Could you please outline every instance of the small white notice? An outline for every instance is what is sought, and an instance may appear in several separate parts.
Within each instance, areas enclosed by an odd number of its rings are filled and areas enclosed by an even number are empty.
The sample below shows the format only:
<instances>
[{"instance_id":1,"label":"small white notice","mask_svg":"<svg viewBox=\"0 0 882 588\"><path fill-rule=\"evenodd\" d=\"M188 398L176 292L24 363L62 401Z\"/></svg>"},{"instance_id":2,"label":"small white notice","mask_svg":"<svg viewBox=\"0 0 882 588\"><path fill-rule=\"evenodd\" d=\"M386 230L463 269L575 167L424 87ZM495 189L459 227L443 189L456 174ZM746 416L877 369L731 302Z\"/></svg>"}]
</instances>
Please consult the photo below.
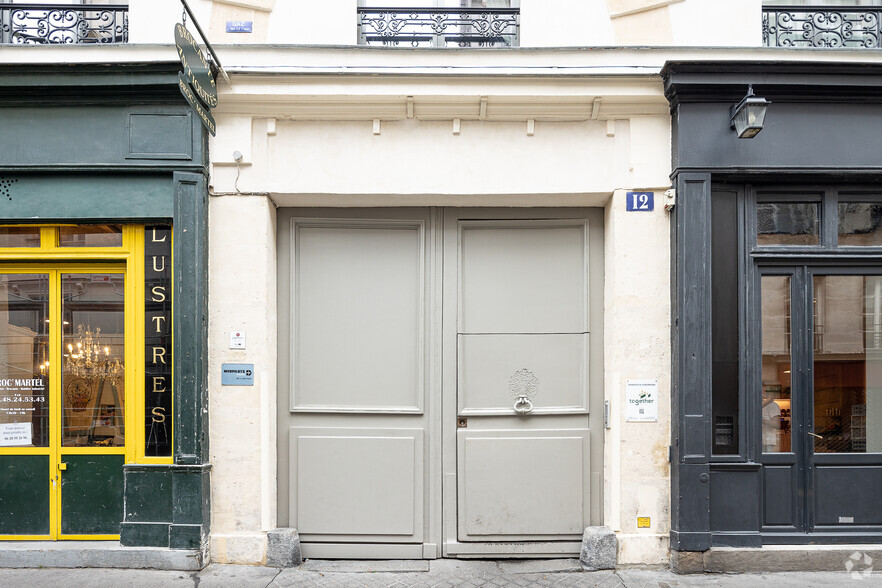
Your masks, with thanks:
<instances>
[{"instance_id":1,"label":"small white notice","mask_svg":"<svg viewBox=\"0 0 882 588\"><path fill-rule=\"evenodd\" d=\"M32 423L26 422L24 423L6 423L0 424L0 447L7 447L32 445Z\"/></svg>"},{"instance_id":2,"label":"small white notice","mask_svg":"<svg viewBox=\"0 0 882 588\"><path fill-rule=\"evenodd\" d=\"M245 332L241 330L236 331L232 330L230 332L230 349L246 349Z\"/></svg>"},{"instance_id":3,"label":"small white notice","mask_svg":"<svg viewBox=\"0 0 882 588\"><path fill-rule=\"evenodd\" d=\"M658 379L637 380L628 379L626 382L626 401L627 405L626 414L626 422L658 422Z\"/></svg>"}]
</instances>

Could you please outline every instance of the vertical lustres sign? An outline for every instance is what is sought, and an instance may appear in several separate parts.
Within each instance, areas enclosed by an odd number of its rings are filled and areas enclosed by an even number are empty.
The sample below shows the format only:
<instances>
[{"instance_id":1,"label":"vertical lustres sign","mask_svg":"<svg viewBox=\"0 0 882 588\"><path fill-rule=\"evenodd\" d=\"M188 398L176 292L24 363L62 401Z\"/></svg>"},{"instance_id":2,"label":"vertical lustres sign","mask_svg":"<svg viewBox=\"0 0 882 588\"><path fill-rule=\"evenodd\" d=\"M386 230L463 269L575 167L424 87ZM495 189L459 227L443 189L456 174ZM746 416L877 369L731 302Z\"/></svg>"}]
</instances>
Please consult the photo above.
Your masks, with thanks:
<instances>
[{"instance_id":1,"label":"vertical lustres sign","mask_svg":"<svg viewBox=\"0 0 882 588\"><path fill-rule=\"evenodd\" d=\"M145 456L166 457L171 455L172 447L172 291L171 285L172 269L171 265L172 239L171 227L166 225L145 226L145 422Z\"/></svg>"}]
</instances>

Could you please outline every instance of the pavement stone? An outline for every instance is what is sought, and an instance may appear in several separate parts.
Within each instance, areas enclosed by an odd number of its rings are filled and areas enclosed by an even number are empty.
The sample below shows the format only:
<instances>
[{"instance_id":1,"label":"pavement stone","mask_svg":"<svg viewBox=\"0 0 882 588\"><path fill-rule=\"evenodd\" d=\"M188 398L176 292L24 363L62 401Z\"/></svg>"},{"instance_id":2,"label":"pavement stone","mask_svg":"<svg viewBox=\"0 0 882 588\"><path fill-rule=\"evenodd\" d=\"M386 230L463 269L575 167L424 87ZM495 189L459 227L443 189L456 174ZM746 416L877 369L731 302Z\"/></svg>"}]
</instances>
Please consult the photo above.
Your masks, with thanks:
<instances>
[{"instance_id":1,"label":"pavement stone","mask_svg":"<svg viewBox=\"0 0 882 588\"><path fill-rule=\"evenodd\" d=\"M55 588L87 588L102 587L125 588L310 588L314 587L353 588L495 588L499 587L582 588L734 588L772 586L776 588L825 588L838 586L869 587L882 587L882 572L863 573L853 576L844 570L840 572L785 572L754 574L710 574L678 575L667 569L625 569L590 572L565 571L573 564L568 560L498 561L476 560L434 560L429 562L428 571L372 571L352 565L349 569L361 569L366 571L309 571L304 567L282 569L265 567L212 564L200 572L163 571L159 570L24 568L0 569L0 587Z\"/></svg>"}]
</instances>

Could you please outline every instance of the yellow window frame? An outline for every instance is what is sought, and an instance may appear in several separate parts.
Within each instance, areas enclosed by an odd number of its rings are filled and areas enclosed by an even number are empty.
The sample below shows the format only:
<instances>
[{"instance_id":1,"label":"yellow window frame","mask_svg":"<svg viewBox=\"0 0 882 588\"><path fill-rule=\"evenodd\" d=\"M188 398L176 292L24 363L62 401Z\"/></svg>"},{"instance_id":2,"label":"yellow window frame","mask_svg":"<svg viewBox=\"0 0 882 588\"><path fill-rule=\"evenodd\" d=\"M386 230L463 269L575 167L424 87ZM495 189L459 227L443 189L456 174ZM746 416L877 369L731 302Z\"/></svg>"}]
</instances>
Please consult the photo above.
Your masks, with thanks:
<instances>
[{"instance_id":1,"label":"yellow window frame","mask_svg":"<svg viewBox=\"0 0 882 588\"><path fill-rule=\"evenodd\" d=\"M61 226L80 226L71 224L35 225L16 224L0 226L26 226L39 227L41 235L40 247L0 247L0 273L40 273L88 271L106 272L124 270L125 277L126 371L125 400L127 408L125 412L126 440L125 448L105 448L100 451L105 454L124 453L126 464L173 464L173 456L157 457L145 455L146 438L145 335L145 224L122 224L122 246L108 247L59 247L59 230ZM50 454L43 448L6 448L1 452L6 455L27 454ZM57 339L52 339L52 328L60 329L60 317L52 317L56 304L52 304L50 311L50 340L60 341L60 330ZM96 453L95 448L70 448L63 453L73 454ZM59 357L53 357L54 366L61 366L61 346L56 350ZM58 406L50 406L50 415L60 410L60 395L56 393ZM170 414L172 433L172 449L174 446L174 411ZM173 407L175 390L172 382L170 389ZM171 327L173 348L174 323L172 315ZM53 446L60 448L60 431L57 445L52 441ZM175 357L171 351L173 374ZM50 388L56 378L50 379ZM170 262L174 268L173 254Z\"/></svg>"}]
</instances>

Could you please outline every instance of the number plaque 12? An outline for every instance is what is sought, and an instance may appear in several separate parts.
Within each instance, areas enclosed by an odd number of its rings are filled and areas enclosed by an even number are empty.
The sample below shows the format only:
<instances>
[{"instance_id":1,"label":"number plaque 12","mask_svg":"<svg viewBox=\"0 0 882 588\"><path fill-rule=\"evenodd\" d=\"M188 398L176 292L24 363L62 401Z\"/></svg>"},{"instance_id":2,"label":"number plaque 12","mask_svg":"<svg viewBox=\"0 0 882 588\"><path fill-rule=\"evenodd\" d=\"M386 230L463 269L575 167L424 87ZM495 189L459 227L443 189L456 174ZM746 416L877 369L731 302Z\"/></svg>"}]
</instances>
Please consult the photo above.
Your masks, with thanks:
<instances>
[{"instance_id":1,"label":"number plaque 12","mask_svg":"<svg viewBox=\"0 0 882 588\"><path fill-rule=\"evenodd\" d=\"M647 212L654 210L654 192L632 192L630 191L626 193L626 211L643 211Z\"/></svg>"}]
</instances>

